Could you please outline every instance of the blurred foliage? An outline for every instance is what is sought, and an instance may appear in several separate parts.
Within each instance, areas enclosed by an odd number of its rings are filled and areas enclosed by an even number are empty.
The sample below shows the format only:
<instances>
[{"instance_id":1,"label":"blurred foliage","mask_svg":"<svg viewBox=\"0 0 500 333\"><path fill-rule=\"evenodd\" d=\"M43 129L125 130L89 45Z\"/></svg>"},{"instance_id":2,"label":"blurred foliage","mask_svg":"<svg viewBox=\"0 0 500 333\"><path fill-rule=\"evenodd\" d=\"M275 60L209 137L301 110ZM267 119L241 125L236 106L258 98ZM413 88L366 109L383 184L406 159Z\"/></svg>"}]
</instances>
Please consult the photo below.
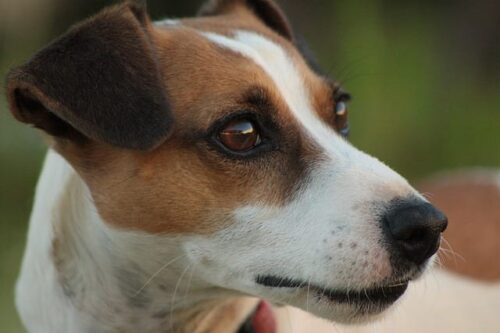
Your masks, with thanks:
<instances>
[{"instance_id":1,"label":"blurred foliage","mask_svg":"<svg viewBox=\"0 0 500 333\"><path fill-rule=\"evenodd\" d=\"M281 3L317 55L320 62L331 75L342 82L354 97L351 107L352 140L355 145L381 159L406 176L414 180L438 170L474 166L500 167L500 2L485 0L470 1L390 0L309 0L282 0ZM3 94L0 98L0 332L22 332L21 327L13 306L13 287L19 269L35 184L45 150L43 143L35 131L17 123L9 116ZM0 0L0 76L4 77L9 68L24 61L35 51L76 21L94 13L110 2L102 0ZM150 0L149 5L153 18L188 16L195 12L201 1Z\"/></svg>"}]
</instances>

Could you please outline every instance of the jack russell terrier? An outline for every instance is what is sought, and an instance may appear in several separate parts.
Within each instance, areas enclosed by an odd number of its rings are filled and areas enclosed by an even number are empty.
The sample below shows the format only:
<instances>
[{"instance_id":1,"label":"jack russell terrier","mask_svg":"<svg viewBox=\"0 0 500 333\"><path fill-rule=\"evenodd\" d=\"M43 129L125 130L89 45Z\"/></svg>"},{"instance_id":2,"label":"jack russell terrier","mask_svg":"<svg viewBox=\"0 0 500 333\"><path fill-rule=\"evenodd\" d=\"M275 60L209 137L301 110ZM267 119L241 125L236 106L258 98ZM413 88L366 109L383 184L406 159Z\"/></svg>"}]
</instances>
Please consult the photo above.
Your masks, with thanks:
<instances>
[{"instance_id":1,"label":"jack russell terrier","mask_svg":"<svg viewBox=\"0 0 500 333\"><path fill-rule=\"evenodd\" d=\"M431 263L447 223L446 217L423 198L407 181L380 161L356 149L348 141L347 94L338 83L324 75L298 41L284 14L271 0L212 0L205 4L196 18L151 22L142 1L126 1L76 25L7 76L7 91L10 110L16 119L45 131L51 147L38 185L25 256L17 286L16 303L24 325L31 332L240 332L273 333L277 328L270 303L291 305L332 321L349 323L373 320L393 304Z\"/></svg>"}]
</instances>

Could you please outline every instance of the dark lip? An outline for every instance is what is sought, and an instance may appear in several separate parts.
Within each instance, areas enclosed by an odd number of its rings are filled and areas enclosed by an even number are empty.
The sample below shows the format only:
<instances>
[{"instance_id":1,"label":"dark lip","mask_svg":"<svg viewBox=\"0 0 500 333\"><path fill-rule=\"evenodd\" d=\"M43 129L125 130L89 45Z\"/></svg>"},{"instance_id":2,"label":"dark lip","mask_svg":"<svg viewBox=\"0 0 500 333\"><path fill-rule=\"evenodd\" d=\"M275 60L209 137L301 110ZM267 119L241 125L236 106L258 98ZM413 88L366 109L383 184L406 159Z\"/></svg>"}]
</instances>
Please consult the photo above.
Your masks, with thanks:
<instances>
[{"instance_id":1,"label":"dark lip","mask_svg":"<svg viewBox=\"0 0 500 333\"><path fill-rule=\"evenodd\" d=\"M329 301L339 303L345 303L363 305L367 304L383 306L392 304L403 295L407 288L409 281L403 281L357 290L345 290L331 289L302 281L288 278L282 278L268 275L266 276L258 276L256 282L261 285L274 288L290 288L299 289L306 288L320 298L325 298Z\"/></svg>"},{"instance_id":2,"label":"dark lip","mask_svg":"<svg viewBox=\"0 0 500 333\"><path fill-rule=\"evenodd\" d=\"M339 303L371 304L384 305L388 305L393 303L403 295L408 286L408 282L403 282L396 285L382 286L360 290L351 291L325 290L321 290L315 289L320 297L325 297L332 301Z\"/></svg>"}]
</instances>

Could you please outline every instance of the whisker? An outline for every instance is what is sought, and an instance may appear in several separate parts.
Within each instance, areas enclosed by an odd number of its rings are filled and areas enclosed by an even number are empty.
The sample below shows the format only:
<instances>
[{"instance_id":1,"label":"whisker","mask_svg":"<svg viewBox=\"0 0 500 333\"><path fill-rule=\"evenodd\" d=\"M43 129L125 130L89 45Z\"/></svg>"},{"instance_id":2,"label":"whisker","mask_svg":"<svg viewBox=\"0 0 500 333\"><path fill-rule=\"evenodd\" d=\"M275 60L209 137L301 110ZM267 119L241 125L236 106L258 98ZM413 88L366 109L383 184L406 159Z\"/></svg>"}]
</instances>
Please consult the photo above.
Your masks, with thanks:
<instances>
[{"instance_id":1,"label":"whisker","mask_svg":"<svg viewBox=\"0 0 500 333\"><path fill-rule=\"evenodd\" d=\"M308 313L309 311L309 300L310 284L310 279L311 281L310 277L307 284L307 288L306 303L306 307Z\"/></svg>"},{"instance_id":2,"label":"whisker","mask_svg":"<svg viewBox=\"0 0 500 333\"><path fill-rule=\"evenodd\" d=\"M352 59L342 65L339 69L340 70L334 70L337 65L337 64L332 63L329 67L327 71L328 75L329 75L336 78L336 80L340 81L344 81L343 79L347 76L348 76L354 71L352 70L357 70L362 66L359 66L362 62L369 58L365 56L360 56ZM335 71L335 73L332 72Z\"/></svg>"},{"instance_id":3,"label":"whisker","mask_svg":"<svg viewBox=\"0 0 500 333\"><path fill-rule=\"evenodd\" d=\"M430 192L421 192L422 196L424 196L424 198L430 201L433 198L433 194Z\"/></svg>"},{"instance_id":4,"label":"whisker","mask_svg":"<svg viewBox=\"0 0 500 333\"><path fill-rule=\"evenodd\" d=\"M141 293L147 285L148 285L165 269L171 264L183 257L187 256L185 254L177 257L176 257L165 264L153 274L151 276L139 290L135 293L133 297L135 297Z\"/></svg>"},{"instance_id":5,"label":"whisker","mask_svg":"<svg viewBox=\"0 0 500 333\"><path fill-rule=\"evenodd\" d=\"M190 272L190 276L189 277L187 286L183 296L183 298L186 298L190 291L191 285L192 280L194 271L195 270L195 266L193 265L191 265L192 268Z\"/></svg>"},{"instance_id":6,"label":"whisker","mask_svg":"<svg viewBox=\"0 0 500 333\"><path fill-rule=\"evenodd\" d=\"M440 257L438 255L436 258L436 264L437 264L439 268L443 268L444 267Z\"/></svg>"},{"instance_id":7,"label":"whisker","mask_svg":"<svg viewBox=\"0 0 500 333\"><path fill-rule=\"evenodd\" d=\"M379 76L378 74L370 73L358 73L360 74L351 75L342 80L339 80L339 83L343 86L344 86L356 79L368 77L373 76Z\"/></svg>"},{"instance_id":8,"label":"whisker","mask_svg":"<svg viewBox=\"0 0 500 333\"><path fill-rule=\"evenodd\" d=\"M449 248L447 249L443 247L440 247L440 251L444 251L442 252L447 253L452 254L455 261L455 264L457 264L456 260L457 258L463 261L464 262L466 262L466 259L461 255L455 251L448 240L443 236L441 238L443 241L445 246Z\"/></svg>"},{"instance_id":9,"label":"whisker","mask_svg":"<svg viewBox=\"0 0 500 333\"><path fill-rule=\"evenodd\" d=\"M169 322L172 330L173 330L173 314L174 310L175 302L177 291L182 281L184 275L191 266L191 264L188 264L179 277L175 286L170 306Z\"/></svg>"}]
</instances>

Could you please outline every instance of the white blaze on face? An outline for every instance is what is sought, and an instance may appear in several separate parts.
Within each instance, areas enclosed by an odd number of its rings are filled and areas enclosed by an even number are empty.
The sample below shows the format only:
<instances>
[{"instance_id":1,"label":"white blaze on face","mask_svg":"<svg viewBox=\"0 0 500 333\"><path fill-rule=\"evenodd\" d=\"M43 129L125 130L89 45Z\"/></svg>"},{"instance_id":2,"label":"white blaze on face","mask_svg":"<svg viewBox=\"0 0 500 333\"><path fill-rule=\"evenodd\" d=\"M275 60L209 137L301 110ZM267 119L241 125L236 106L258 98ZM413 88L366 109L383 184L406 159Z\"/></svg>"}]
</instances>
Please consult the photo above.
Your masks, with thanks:
<instances>
[{"instance_id":1,"label":"white blaze on face","mask_svg":"<svg viewBox=\"0 0 500 333\"><path fill-rule=\"evenodd\" d=\"M336 168L347 167L362 168L376 176L407 186L407 182L392 170L376 159L361 152L352 146L321 120L313 108L310 99L308 90L304 83L302 75L291 58L281 46L254 32L237 31L232 38L212 33L203 33L206 37L215 43L247 57L259 65L272 80L288 108L303 128L305 134L323 149L326 156L330 157Z\"/></svg>"},{"instance_id":2,"label":"white blaze on face","mask_svg":"<svg viewBox=\"0 0 500 333\"><path fill-rule=\"evenodd\" d=\"M254 61L272 80L277 90L302 129L303 134L321 148L325 158L313 165L302 190L285 207L269 207L265 203L243 206L235 212L235 224L211 237L199 237L185 245L192 259L202 266L208 280L213 283L269 298L276 297L267 289L255 284L255 275L272 275L301 280L329 288L342 289L368 287L389 277L392 272L388 254L382 244L382 234L378 219L384 204L397 197L403 197L410 194L418 195L403 178L379 161L353 147L321 120L313 108L301 73L285 50L277 44L256 33L239 30L231 37L210 33L202 33L205 37L220 46L229 49ZM298 300L294 305L304 307L303 300Z\"/></svg>"}]
</instances>

